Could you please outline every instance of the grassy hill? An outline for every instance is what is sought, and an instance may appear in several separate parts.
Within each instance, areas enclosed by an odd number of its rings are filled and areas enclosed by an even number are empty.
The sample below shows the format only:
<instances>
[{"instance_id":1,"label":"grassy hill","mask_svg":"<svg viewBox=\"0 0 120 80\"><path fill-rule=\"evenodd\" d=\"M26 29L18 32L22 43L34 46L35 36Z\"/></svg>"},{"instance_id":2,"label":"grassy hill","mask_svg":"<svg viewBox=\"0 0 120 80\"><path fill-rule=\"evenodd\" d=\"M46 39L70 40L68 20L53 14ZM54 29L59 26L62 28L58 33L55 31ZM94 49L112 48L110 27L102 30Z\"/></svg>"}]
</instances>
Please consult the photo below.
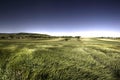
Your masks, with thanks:
<instances>
[{"instance_id":1,"label":"grassy hill","mask_svg":"<svg viewBox=\"0 0 120 80\"><path fill-rule=\"evenodd\" d=\"M61 38L61 39L41 40L37 41L36 39L35 41L29 40L28 42L24 40L8 41L0 40L0 80L119 80L120 78L120 44L119 40L107 40L95 38L89 39L91 38L84 38L80 40L76 40L75 37L68 41L66 41Z\"/></svg>"},{"instance_id":2,"label":"grassy hill","mask_svg":"<svg viewBox=\"0 0 120 80\"><path fill-rule=\"evenodd\" d=\"M45 38L43 39L48 38L52 38L52 36L46 34L42 34L32 33L0 33L0 39L41 39Z\"/></svg>"}]
</instances>

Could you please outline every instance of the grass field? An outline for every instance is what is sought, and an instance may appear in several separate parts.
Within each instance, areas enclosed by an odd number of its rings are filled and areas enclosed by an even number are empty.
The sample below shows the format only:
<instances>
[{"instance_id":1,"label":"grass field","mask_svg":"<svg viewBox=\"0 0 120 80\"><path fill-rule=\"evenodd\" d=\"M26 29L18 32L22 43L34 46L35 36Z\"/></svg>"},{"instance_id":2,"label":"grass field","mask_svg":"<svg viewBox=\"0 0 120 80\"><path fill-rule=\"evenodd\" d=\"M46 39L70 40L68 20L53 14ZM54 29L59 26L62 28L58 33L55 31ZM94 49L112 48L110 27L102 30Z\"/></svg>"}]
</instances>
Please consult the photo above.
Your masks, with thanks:
<instances>
[{"instance_id":1,"label":"grass field","mask_svg":"<svg viewBox=\"0 0 120 80\"><path fill-rule=\"evenodd\" d=\"M75 39L72 39L68 41L65 41L61 39L49 40L1 40L0 43L0 80L120 80L120 42L117 40L103 40L95 38L90 39L84 38L86 39L82 39L79 41Z\"/></svg>"}]
</instances>

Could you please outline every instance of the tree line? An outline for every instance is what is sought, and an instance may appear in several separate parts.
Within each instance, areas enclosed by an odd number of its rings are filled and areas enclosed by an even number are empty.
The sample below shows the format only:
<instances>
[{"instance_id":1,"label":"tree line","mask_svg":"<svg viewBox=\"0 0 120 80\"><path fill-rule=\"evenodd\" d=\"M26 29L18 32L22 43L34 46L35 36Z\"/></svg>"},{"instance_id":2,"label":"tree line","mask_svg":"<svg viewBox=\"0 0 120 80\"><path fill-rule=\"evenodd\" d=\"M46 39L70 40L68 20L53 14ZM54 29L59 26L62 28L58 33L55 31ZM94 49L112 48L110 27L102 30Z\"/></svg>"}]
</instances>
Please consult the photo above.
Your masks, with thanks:
<instances>
[{"instance_id":1,"label":"tree line","mask_svg":"<svg viewBox=\"0 0 120 80\"><path fill-rule=\"evenodd\" d=\"M19 39L47 39L60 38L64 38L66 42L67 41L71 39L74 38L76 38L78 40L80 40L81 36L74 36L76 37L70 36L51 36L46 34L42 34L30 33L0 33L0 39L2 40L6 40Z\"/></svg>"},{"instance_id":2,"label":"tree line","mask_svg":"<svg viewBox=\"0 0 120 80\"><path fill-rule=\"evenodd\" d=\"M0 39L38 39L47 38L51 38L52 36L44 34L40 34L26 33L0 33Z\"/></svg>"}]
</instances>

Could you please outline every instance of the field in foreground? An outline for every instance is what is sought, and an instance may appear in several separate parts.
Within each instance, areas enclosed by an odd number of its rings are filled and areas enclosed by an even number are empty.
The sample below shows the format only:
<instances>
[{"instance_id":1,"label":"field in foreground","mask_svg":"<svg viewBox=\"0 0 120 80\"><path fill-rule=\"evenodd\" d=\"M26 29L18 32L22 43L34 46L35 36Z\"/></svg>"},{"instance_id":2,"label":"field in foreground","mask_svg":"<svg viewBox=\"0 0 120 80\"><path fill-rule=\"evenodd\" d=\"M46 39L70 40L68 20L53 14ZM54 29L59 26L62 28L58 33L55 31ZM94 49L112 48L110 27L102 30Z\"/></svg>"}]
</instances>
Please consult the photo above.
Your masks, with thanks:
<instances>
[{"instance_id":1,"label":"field in foreground","mask_svg":"<svg viewBox=\"0 0 120 80\"><path fill-rule=\"evenodd\" d=\"M37 40L36 41L32 40L27 41L25 40L19 40L15 41L11 40L10 41L4 40L0 41L0 80L120 80L120 43L119 41L111 40L91 39L81 39L81 41L74 39L68 40L70 41L66 41L59 39L55 40L45 40L41 41Z\"/></svg>"}]
</instances>

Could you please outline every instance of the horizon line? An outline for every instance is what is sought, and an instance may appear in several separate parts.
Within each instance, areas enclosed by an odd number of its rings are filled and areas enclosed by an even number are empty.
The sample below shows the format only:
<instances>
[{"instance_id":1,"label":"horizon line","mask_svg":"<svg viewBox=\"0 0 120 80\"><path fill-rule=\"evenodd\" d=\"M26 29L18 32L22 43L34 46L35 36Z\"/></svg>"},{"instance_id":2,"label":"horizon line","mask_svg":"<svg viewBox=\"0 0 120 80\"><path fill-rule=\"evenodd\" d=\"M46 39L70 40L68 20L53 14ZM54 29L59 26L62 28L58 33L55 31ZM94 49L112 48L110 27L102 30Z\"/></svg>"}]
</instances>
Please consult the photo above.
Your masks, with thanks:
<instances>
[{"instance_id":1,"label":"horizon line","mask_svg":"<svg viewBox=\"0 0 120 80\"><path fill-rule=\"evenodd\" d=\"M45 34L53 36L75 36L88 37L120 37L120 33L119 32L109 31L89 31L75 32L27 32L23 31L25 32L4 32L5 33L30 33L41 34ZM1 32L0 31L0 33L1 33ZM3 32L2 32L2 33L3 33Z\"/></svg>"}]
</instances>

